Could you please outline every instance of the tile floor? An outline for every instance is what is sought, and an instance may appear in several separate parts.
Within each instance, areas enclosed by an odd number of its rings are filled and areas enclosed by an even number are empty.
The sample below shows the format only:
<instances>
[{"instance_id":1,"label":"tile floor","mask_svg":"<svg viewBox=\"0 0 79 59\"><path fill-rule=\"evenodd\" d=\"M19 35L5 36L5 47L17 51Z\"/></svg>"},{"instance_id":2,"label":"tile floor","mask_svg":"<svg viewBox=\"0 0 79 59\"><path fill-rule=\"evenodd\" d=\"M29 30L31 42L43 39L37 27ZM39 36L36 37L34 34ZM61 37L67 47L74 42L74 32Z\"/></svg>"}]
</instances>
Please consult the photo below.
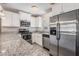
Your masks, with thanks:
<instances>
[{"instance_id":1,"label":"tile floor","mask_svg":"<svg viewBox=\"0 0 79 59\"><path fill-rule=\"evenodd\" d=\"M0 56L49 56L48 51L39 46L40 45L34 44L32 45L30 44L26 41L21 38L19 34L15 33L4 33L0 34Z\"/></svg>"}]
</instances>

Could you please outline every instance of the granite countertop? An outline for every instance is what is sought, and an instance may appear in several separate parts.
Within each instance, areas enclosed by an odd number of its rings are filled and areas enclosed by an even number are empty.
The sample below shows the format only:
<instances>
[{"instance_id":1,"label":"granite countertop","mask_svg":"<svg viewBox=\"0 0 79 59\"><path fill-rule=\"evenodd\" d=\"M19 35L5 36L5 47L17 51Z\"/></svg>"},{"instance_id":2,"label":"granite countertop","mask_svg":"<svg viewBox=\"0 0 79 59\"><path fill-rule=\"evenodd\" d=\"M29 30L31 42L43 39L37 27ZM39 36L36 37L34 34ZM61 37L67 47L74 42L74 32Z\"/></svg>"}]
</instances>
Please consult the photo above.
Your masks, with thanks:
<instances>
[{"instance_id":1,"label":"granite countertop","mask_svg":"<svg viewBox=\"0 0 79 59\"><path fill-rule=\"evenodd\" d=\"M34 31L31 33L38 33L45 34L49 34L49 32L43 31Z\"/></svg>"},{"instance_id":2,"label":"granite countertop","mask_svg":"<svg viewBox=\"0 0 79 59\"><path fill-rule=\"evenodd\" d=\"M0 42L0 49L1 47L0 52L0 56L49 56L49 55L48 51L44 49L40 46L36 44L31 44L33 45L30 44L26 41L22 39L19 35L20 34L14 33L8 33L4 34L5 33L1 34L0 38L1 42L0 40L1 44Z\"/></svg>"}]
</instances>

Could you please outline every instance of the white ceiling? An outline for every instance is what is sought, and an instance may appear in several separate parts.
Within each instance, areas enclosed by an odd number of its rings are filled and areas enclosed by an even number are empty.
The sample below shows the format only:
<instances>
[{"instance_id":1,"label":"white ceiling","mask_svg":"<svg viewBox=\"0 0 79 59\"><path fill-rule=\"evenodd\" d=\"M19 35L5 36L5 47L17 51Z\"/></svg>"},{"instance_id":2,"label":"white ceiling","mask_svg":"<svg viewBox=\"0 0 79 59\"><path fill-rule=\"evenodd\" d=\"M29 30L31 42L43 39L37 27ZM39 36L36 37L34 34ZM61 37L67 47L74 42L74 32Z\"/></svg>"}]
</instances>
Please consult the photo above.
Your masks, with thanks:
<instances>
[{"instance_id":1,"label":"white ceiling","mask_svg":"<svg viewBox=\"0 0 79 59\"><path fill-rule=\"evenodd\" d=\"M7 7L16 9L21 10L23 11L32 13L32 6L35 5L39 8L39 12L38 10L37 14L43 14L46 12L46 8L47 10L50 6L50 4L48 3L6 3L5 6Z\"/></svg>"}]
</instances>

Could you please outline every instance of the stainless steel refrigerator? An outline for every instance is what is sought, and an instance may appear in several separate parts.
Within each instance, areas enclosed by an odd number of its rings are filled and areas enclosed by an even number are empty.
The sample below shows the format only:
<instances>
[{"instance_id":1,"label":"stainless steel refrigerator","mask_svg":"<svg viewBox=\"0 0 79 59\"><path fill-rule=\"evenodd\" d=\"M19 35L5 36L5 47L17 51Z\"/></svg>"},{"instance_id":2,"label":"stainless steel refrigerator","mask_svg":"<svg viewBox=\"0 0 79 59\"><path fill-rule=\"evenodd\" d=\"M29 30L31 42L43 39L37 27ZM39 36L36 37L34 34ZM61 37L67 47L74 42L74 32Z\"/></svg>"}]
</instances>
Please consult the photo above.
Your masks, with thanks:
<instances>
[{"instance_id":1,"label":"stainless steel refrigerator","mask_svg":"<svg viewBox=\"0 0 79 59\"><path fill-rule=\"evenodd\" d=\"M79 21L79 17L78 19L79 15L78 17L79 11L79 10L75 10L68 12L54 16L50 18L50 52L48 52L52 55L66 56L70 56L79 55L78 51L79 53L79 37L78 39L79 35L79 32L78 34L79 30L79 23L78 25Z\"/></svg>"}]
</instances>

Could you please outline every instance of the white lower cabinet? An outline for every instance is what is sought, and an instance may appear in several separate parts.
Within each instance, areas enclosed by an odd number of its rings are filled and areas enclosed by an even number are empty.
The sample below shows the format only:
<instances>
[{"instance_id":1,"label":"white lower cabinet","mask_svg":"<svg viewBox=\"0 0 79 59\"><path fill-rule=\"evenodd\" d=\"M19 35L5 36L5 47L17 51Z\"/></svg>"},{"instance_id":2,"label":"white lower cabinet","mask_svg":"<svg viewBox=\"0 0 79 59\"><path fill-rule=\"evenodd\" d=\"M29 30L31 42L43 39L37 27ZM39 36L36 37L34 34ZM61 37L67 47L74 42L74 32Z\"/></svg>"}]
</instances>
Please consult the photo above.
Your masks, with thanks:
<instances>
[{"instance_id":1,"label":"white lower cabinet","mask_svg":"<svg viewBox=\"0 0 79 59\"><path fill-rule=\"evenodd\" d=\"M32 36L32 43L34 43L34 42L40 45L41 47L42 45L42 34L40 33L33 33Z\"/></svg>"},{"instance_id":2,"label":"white lower cabinet","mask_svg":"<svg viewBox=\"0 0 79 59\"><path fill-rule=\"evenodd\" d=\"M32 43L36 42L36 33L32 33Z\"/></svg>"}]
</instances>

